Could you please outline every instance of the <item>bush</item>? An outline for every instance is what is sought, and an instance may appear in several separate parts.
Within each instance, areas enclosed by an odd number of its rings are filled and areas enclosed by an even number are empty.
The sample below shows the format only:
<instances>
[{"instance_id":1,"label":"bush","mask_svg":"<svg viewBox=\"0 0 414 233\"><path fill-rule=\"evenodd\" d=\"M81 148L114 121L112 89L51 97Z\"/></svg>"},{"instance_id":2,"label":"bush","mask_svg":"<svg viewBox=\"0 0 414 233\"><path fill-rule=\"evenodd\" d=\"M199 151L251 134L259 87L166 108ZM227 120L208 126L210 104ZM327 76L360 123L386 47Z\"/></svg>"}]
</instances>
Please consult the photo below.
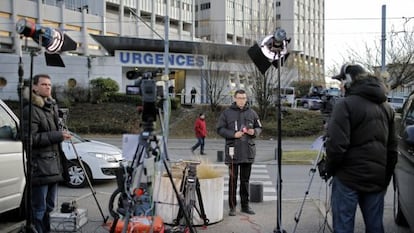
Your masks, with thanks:
<instances>
[{"instance_id":1,"label":"bush","mask_svg":"<svg viewBox=\"0 0 414 233\"><path fill-rule=\"evenodd\" d=\"M74 102L84 103L89 101L89 89L84 87L74 86L76 87L68 87L63 90L63 94L67 97L69 101Z\"/></svg>"},{"instance_id":2,"label":"bush","mask_svg":"<svg viewBox=\"0 0 414 233\"><path fill-rule=\"evenodd\" d=\"M116 103L118 102L135 104L136 105L142 105L142 100L141 96L135 95L129 95L122 93L114 93L109 96L109 100L107 101Z\"/></svg>"},{"instance_id":3,"label":"bush","mask_svg":"<svg viewBox=\"0 0 414 233\"><path fill-rule=\"evenodd\" d=\"M108 101L110 95L117 93L119 91L119 87L116 81L113 80L109 78L98 78L90 81L91 90L91 99L92 103L99 103L103 102Z\"/></svg>"},{"instance_id":4,"label":"bush","mask_svg":"<svg viewBox=\"0 0 414 233\"><path fill-rule=\"evenodd\" d=\"M70 106L67 123L69 129L77 133L86 134L111 134L138 133L140 130L141 116L137 111L137 106L135 102L111 102L104 104L80 103ZM194 122L201 112L205 113L208 132L208 138L221 138L216 132L215 128L219 114L228 106L219 106L217 112L212 112L208 105L195 105L190 108L180 108L179 110L172 110L170 119L169 132L171 138L194 138ZM283 111L282 126L282 137L300 137L321 135L323 132L323 118L319 111L313 111L293 109L288 108ZM273 108L270 115L269 113L267 120L262 121L263 127L262 133L258 139L264 139L277 138L277 111ZM8 106L19 116L19 101L5 101ZM156 130L161 129L159 119L156 120ZM174 103L179 104L179 101L174 100L171 105L173 109ZM129 96L132 98L138 98L138 96Z\"/></svg>"}]
</instances>

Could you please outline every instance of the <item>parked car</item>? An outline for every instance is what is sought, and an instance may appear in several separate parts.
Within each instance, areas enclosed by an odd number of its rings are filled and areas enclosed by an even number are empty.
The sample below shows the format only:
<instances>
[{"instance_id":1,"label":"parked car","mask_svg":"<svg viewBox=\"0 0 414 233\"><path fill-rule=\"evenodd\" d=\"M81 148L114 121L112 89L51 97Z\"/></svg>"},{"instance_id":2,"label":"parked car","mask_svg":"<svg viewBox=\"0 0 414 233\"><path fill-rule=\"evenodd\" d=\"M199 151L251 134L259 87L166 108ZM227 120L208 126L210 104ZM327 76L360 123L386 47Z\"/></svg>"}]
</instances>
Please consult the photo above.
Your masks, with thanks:
<instances>
[{"instance_id":1,"label":"parked car","mask_svg":"<svg viewBox=\"0 0 414 233\"><path fill-rule=\"evenodd\" d=\"M406 99L405 97L392 96L388 96L388 102L391 106L396 112L400 112Z\"/></svg>"},{"instance_id":2,"label":"parked car","mask_svg":"<svg viewBox=\"0 0 414 233\"><path fill-rule=\"evenodd\" d=\"M320 110L320 109L322 105L322 100L318 97L303 97L301 98L297 98L296 101L296 106L305 108L311 110Z\"/></svg>"},{"instance_id":3,"label":"parked car","mask_svg":"<svg viewBox=\"0 0 414 233\"><path fill-rule=\"evenodd\" d=\"M23 148L22 141L18 138L19 126L19 120L9 107L0 99L0 213L19 208L21 203L24 203L23 198L25 183L24 162L24 157L22 153ZM87 183L86 174L88 174L91 180L116 179L115 172L119 165L119 163L122 159L122 153L120 149L112 145L100 142L85 139L76 134L71 132L73 136L71 141L66 141L62 142L62 147L69 162L67 168L65 169L66 185L70 187L84 187ZM75 151L76 151L84 165L86 172L84 172L79 163Z\"/></svg>"},{"instance_id":4,"label":"parked car","mask_svg":"<svg viewBox=\"0 0 414 233\"><path fill-rule=\"evenodd\" d=\"M24 198L25 181L24 158L22 151L22 143L19 138L18 131L19 133L19 120L8 106L0 99L0 213L2 213L13 210L24 210Z\"/></svg>"},{"instance_id":5,"label":"parked car","mask_svg":"<svg viewBox=\"0 0 414 233\"><path fill-rule=\"evenodd\" d=\"M394 220L399 225L408 225L412 231L414 228L414 175L414 100L414 93L412 93L404 104L399 125L399 130L398 135L399 139L398 148L399 152L398 159L394 173L393 179L394 191Z\"/></svg>"},{"instance_id":6,"label":"parked car","mask_svg":"<svg viewBox=\"0 0 414 233\"><path fill-rule=\"evenodd\" d=\"M97 141L85 139L71 131L72 137L71 141L64 141L62 144L62 148L65 153L66 158L70 161L66 171L67 175L66 186L77 188L84 187L87 183L86 175L92 180L99 180L112 179L116 178L115 174L120 165L120 161L122 161L122 152L118 147L105 143ZM82 168L76 155L77 153L85 168L86 172Z\"/></svg>"}]
</instances>

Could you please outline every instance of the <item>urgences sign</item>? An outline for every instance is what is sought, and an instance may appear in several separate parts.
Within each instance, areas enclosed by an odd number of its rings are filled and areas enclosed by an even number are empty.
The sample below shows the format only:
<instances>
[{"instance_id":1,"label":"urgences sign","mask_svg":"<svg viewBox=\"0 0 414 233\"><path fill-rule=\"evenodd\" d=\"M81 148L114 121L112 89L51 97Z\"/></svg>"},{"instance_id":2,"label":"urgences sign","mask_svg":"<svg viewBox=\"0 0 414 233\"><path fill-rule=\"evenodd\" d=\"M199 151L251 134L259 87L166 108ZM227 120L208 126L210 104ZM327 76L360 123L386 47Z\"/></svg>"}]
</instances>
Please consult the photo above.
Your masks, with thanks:
<instances>
[{"instance_id":1,"label":"urgences sign","mask_svg":"<svg viewBox=\"0 0 414 233\"><path fill-rule=\"evenodd\" d=\"M161 67L165 66L165 62L164 53L152 52L130 51L126 51L117 50L115 53L115 58L117 62L124 66L147 67ZM169 68L192 69L199 69L206 68L207 60L207 56L203 55L184 54L178 53L169 53Z\"/></svg>"}]
</instances>

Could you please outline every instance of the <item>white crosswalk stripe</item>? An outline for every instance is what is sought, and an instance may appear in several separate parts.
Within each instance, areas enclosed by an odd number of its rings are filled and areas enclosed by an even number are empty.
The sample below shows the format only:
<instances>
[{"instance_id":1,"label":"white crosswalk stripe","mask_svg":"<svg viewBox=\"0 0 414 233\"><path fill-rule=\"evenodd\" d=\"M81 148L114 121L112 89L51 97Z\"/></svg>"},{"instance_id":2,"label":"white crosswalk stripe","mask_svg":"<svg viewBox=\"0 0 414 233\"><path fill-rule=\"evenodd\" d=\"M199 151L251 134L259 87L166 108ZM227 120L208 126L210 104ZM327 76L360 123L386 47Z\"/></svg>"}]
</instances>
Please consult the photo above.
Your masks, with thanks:
<instances>
[{"instance_id":1,"label":"white crosswalk stripe","mask_svg":"<svg viewBox=\"0 0 414 233\"><path fill-rule=\"evenodd\" d=\"M275 185L272 182L267 170L266 165L260 164L253 164L252 167L251 175L250 179L250 183L256 182L260 182L263 186L263 201L273 201L277 199L277 194ZM224 174L224 200L227 201L228 199L228 188L229 182L228 167L224 164L220 163L222 164L214 164L213 166ZM239 201L240 199L239 195L237 195L237 200ZM239 188L237 186L237 193L239 192Z\"/></svg>"}]
</instances>

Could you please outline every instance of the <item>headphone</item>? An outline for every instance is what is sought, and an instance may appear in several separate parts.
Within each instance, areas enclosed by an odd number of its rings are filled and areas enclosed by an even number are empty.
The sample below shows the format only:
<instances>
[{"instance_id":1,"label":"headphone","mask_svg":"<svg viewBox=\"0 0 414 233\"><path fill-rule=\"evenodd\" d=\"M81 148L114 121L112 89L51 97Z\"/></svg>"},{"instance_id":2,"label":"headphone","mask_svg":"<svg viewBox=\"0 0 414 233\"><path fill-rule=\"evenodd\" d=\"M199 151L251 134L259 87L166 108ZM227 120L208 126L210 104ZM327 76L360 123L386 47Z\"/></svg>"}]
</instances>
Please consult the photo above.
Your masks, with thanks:
<instances>
[{"instance_id":1,"label":"headphone","mask_svg":"<svg viewBox=\"0 0 414 233\"><path fill-rule=\"evenodd\" d=\"M340 73L344 74L345 78L343 81L345 87L348 88L351 86L352 81L353 81L351 76L350 74L346 72L349 67L353 65L354 64L344 64L342 67L341 71Z\"/></svg>"}]
</instances>

